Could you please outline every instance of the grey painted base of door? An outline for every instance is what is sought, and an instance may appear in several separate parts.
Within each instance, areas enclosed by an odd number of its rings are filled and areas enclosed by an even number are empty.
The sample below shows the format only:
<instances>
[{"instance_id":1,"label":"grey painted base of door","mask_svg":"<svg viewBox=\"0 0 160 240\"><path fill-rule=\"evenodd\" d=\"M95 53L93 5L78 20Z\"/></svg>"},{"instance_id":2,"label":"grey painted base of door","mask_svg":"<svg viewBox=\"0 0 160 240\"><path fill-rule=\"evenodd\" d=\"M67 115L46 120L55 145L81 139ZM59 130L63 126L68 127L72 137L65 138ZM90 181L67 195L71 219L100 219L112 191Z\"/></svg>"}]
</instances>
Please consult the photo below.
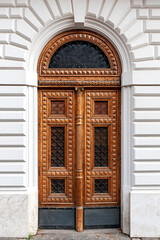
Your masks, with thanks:
<instances>
[{"instance_id":1,"label":"grey painted base of door","mask_svg":"<svg viewBox=\"0 0 160 240\"><path fill-rule=\"evenodd\" d=\"M39 208L39 228L42 229L75 229L76 227L76 212L75 208ZM84 229L99 228L115 228L120 227L120 207L95 207L93 208L84 208Z\"/></svg>"},{"instance_id":2,"label":"grey painted base of door","mask_svg":"<svg viewBox=\"0 0 160 240\"><path fill-rule=\"evenodd\" d=\"M116 228L120 227L120 207L99 207L95 208L95 207L93 208L84 208L84 229L99 228Z\"/></svg>"}]
</instances>

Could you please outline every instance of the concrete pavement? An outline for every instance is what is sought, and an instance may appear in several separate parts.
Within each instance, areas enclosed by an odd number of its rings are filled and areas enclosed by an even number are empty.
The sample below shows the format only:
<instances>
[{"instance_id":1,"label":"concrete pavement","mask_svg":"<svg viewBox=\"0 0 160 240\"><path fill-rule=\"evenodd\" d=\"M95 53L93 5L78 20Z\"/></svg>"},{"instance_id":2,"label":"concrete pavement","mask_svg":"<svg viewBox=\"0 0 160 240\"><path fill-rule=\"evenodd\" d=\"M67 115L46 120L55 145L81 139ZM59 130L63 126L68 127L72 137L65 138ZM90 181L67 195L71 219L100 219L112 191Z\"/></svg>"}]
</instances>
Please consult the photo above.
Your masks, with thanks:
<instances>
[{"instance_id":1,"label":"concrete pavement","mask_svg":"<svg viewBox=\"0 0 160 240\"><path fill-rule=\"evenodd\" d=\"M160 238L130 238L126 235L122 233L121 233L120 229L99 229L85 230L81 233L79 233L73 230L50 230L46 229L48 230L39 230L37 234L34 236L32 236L25 239L30 240L160 240ZM20 238L0 238L0 240L20 240Z\"/></svg>"}]
</instances>

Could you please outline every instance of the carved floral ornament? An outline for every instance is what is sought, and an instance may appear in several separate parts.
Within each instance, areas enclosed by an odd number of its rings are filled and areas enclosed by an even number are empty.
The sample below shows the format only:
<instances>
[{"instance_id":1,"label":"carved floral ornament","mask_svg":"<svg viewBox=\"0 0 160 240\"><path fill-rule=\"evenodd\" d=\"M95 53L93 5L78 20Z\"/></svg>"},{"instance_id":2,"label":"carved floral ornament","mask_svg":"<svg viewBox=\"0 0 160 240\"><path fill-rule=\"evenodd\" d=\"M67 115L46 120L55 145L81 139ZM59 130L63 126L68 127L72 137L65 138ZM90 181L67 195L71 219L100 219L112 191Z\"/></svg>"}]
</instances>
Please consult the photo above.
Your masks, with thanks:
<instances>
[{"instance_id":1,"label":"carved floral ornament","mask_svg":"<svg viewBox=\"0 0 160 240\"><path fill-rule=\"evenodd\" d=\"M98 34L93 33L89 31L76 30L78 31L71 31L60 34L54 38L46 45L41 54L38 62L38 66L37 70L38 72L39 86L120 86L121 65L119 57L114 47L104 38ZM109 62L109 68L50 68L49 66L51 59L53 59L55 53L59 48L65 44L74 41L85 41L93 44L97 46L106 56Z\"/></svg>"}]
</instances>

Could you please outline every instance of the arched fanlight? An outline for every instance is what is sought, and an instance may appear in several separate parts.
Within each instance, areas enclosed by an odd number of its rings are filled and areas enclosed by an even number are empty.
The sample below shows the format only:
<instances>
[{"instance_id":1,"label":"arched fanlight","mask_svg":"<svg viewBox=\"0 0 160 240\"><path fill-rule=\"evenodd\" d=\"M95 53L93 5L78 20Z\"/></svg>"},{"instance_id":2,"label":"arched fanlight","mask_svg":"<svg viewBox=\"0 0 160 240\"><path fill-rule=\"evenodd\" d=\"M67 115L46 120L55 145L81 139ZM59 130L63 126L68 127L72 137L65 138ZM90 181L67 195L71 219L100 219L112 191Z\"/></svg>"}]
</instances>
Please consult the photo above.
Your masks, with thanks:
<instances>
[{"instance_id":1,"label":"arched fanlight","mask_svg":"<svg viewBox=\"0 0 160 240\"><path fill-rule=\"evenodd\" d=\"M84 41L73 41L66 43L57 49L56 51L51 58L49 65L49 68L110 68L109 60L102 50L97 46L94 44L90 42Z\"/></svg>"}]
</instances>

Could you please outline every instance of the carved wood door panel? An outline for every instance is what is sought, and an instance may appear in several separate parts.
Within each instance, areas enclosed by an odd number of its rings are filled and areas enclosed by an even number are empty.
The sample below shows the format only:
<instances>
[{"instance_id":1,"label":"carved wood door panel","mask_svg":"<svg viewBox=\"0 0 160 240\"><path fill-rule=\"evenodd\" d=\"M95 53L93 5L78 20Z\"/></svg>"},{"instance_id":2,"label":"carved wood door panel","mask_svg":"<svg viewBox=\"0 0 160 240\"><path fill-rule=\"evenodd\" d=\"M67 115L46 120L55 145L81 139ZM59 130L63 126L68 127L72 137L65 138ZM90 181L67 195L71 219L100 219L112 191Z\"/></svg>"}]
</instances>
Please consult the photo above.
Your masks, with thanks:
<instances>
[{"instance_id":1,"label":"carved wood door panel","mask_svg":"<svg viewBox=\"0 0 160 240\"><path fill-rule=\"evenodd\" d=\"M75 128L75 121L74 100L75 96L74 91L69 90L61 91L49 91L45 90L39 92L39 134L40 145L39 174L39 198L40 206L64 206L74 206L74 188L73 190L74 182L74 174L75 154L74 150L75 140L74 136Z\"/></svg>"},{"instance_id":2,"label":"carved wood door panel","mask_svg":"<svg viewBox=\"0 0 160 240\"><path fill-rule=\"evenodd\" d=\"M120 173L120 160L119 143L120 139L119 132L120 128L119 109L119 92L115 90L105 91L95 90L93 91L86 91L85 95L86 101L86 151L85 174L85 181L86 185L85 190L85 205L91 205L96 206L105 205L109 206L115 205L113 206L119 205Z\"/></svg>"},{"instance_id":3,"label":"carved wood door panel","mask_svg":"<svg viewBox=\"0 0 160 240\"><path fill-rule=\"evenodd\" d=\"M61 90L57 89L45 89L41 88L39 91L39 208L39 224L41 228L45 227L56 228L76 228L81 231L85 228L104 226L119 226L120 182L120 89L91 89L86 88L66 89Z\"/></svg>"}]
</instances>

